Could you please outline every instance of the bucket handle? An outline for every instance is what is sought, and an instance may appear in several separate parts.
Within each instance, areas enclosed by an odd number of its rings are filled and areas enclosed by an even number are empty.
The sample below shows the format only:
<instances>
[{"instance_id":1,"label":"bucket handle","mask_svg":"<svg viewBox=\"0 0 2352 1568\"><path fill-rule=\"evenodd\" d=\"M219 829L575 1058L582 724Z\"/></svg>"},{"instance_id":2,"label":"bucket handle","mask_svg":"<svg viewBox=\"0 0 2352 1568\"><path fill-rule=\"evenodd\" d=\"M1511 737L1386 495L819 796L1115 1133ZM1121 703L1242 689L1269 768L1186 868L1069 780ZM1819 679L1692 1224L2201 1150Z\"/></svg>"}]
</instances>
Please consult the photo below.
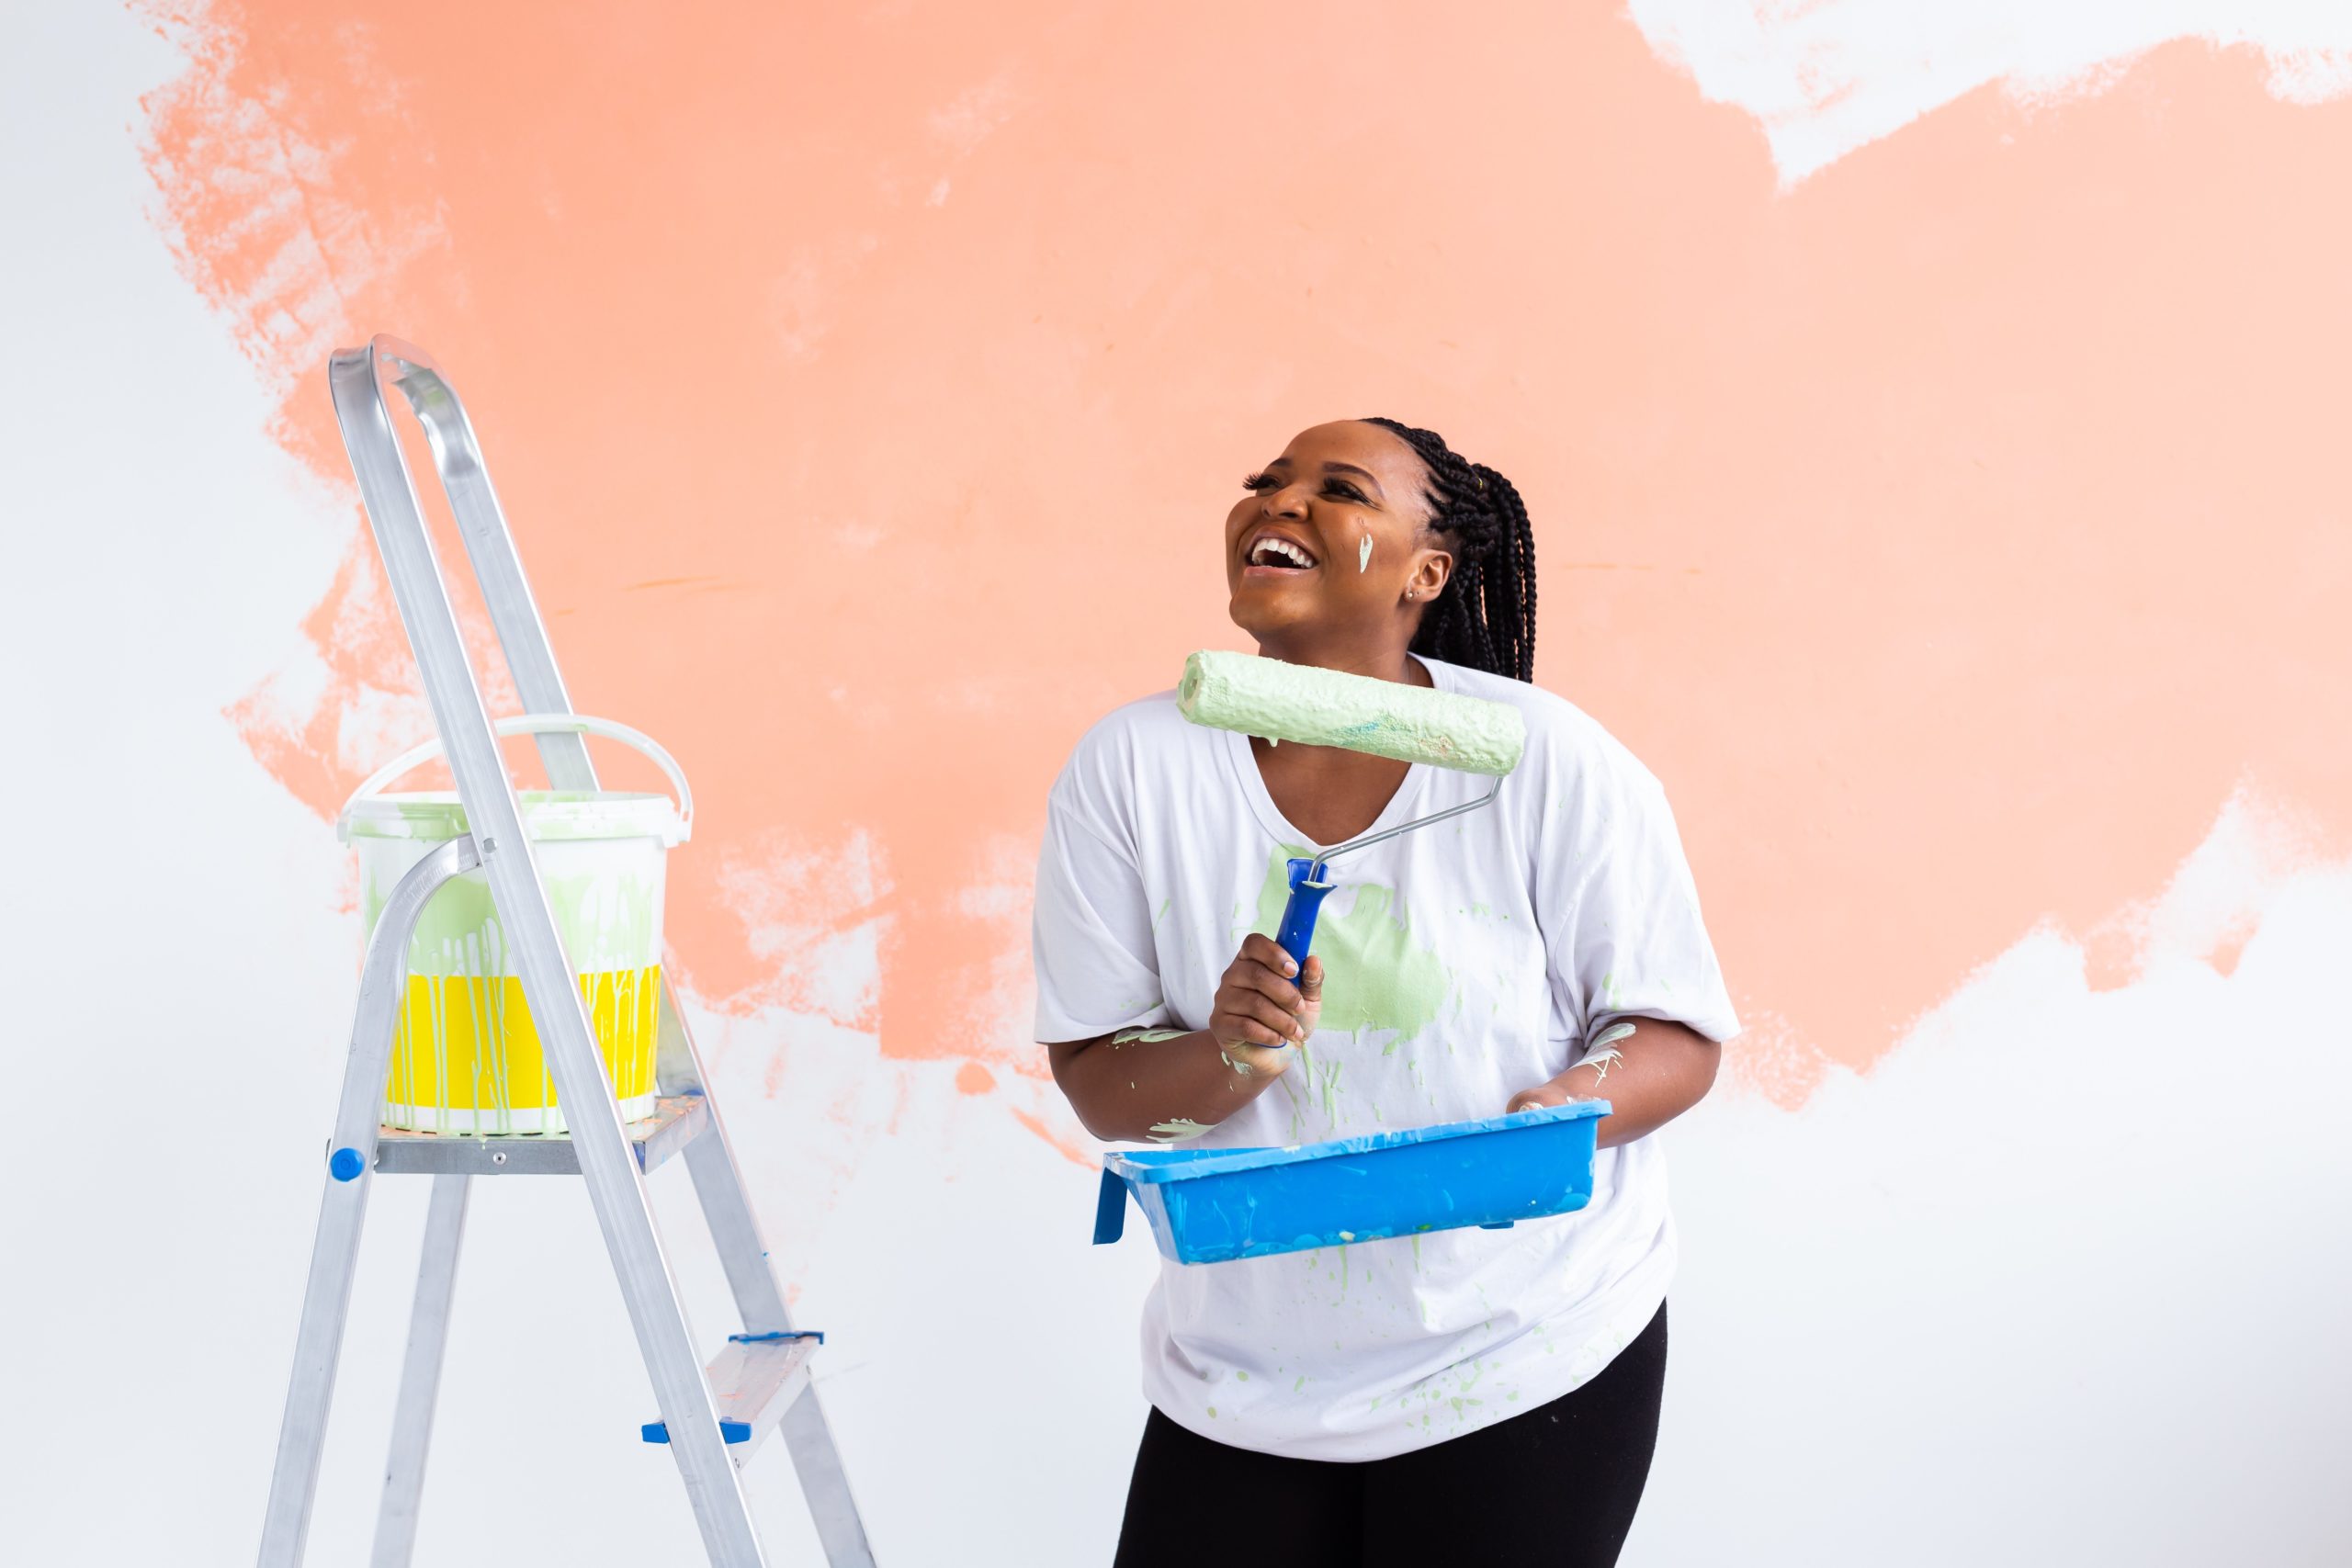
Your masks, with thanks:
<instances>
[{"instance_id":1,"label":"bucket handle","mask_svg":"<svg viewBox=\"0 0 2352 1568\"><path fill-rule=\"evenodd\" d=\"M514 715L495 721L493 728L499 736L568 732L590 734L618 741L640 752L658 765L676 792L680 812L682 838L690 837L695 806L689 784L675 759L649 735L616 721L575 714ZM443 751L442 739L436 735L394 758L359 784L344 805L337 821L345 820L358 802Z\"/></svg>"}]
</instances>

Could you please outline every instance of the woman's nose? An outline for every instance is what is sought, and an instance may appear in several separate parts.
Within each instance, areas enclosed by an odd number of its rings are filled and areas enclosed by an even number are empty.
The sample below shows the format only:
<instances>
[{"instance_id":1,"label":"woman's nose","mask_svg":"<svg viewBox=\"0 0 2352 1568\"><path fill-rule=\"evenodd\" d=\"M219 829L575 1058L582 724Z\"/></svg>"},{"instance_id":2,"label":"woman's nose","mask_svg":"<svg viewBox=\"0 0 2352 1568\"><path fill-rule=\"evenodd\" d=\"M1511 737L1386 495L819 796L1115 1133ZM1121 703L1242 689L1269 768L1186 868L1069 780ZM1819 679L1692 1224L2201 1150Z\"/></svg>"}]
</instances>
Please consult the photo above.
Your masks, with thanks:
<instances>
[{"instance_id":1,"label":"woman's nose","mask_svg":"<svg viewBox=\"0 0 2352 1568\"><path fill-rule=\"evenodd\" d=\"M1292 485L1268 493L1262 504L1262 513L1268 518L1304 518L1306 507L1306 496L1304 485Z\"/></svg>"}]
</instances>

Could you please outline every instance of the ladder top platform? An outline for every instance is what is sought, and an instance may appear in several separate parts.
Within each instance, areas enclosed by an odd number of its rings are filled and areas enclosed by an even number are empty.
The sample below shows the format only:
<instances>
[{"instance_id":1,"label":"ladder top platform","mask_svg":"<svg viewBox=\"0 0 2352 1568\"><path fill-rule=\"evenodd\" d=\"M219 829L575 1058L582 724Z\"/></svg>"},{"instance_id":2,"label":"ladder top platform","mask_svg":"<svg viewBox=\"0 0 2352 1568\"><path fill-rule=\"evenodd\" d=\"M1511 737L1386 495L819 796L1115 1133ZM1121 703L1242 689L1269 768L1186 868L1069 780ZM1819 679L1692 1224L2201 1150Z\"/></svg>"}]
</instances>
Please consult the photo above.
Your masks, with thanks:
<instances>
[{"instance_id":1,"label":"ladder top platform","mask_svg":"<svg viewBox=\"0 0 2352 1568\"><path fill-rule=\"evenodd\" d=\"M572 1139L567 1134L443 1134L385 1127L379 1129L374 1168L378 1174L579 1175L582 1168ZM711 1125L707 1097L696 1092L661 1098L654 1116L625 1125L628 1145L641 1170L649 1172L684 1150Z\"/></svg>"}]
</instances>

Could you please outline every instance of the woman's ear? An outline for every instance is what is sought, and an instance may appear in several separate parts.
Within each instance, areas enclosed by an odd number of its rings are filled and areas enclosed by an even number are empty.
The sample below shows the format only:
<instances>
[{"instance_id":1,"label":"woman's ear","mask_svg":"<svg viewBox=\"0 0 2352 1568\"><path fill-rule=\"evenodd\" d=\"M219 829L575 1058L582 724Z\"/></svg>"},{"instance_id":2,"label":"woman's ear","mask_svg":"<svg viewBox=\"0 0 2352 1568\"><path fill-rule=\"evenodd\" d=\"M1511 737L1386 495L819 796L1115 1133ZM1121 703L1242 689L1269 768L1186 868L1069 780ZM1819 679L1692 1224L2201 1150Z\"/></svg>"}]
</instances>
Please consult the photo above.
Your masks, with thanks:
<instances>
[{"instance_id":1,"label":"woman's ear","mask_svg":"<svg viewBox=\"0 0 2352 1568\"><path fill-rule=\"evenodd\" d=\"M1405 598L1424 604L1436 600L1451 575L1453 558L1450 553L1441 549L1425 549L1418 552L1405 587Z\"/></svg>"}]
</instances>

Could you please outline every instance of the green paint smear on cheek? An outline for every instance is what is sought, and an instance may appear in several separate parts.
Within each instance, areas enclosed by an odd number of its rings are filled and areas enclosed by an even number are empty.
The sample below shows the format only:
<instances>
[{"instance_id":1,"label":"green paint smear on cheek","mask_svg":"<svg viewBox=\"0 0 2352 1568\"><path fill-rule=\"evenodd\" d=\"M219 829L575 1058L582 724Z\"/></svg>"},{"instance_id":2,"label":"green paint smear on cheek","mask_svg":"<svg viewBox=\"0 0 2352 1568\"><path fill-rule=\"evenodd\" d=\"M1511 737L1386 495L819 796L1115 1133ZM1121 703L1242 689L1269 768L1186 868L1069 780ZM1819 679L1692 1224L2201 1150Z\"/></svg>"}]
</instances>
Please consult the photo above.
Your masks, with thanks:
<instances>
[{"instance_id":1,"label":"green paint smear on cheek","mask_svg":"<svg viewBox=\"0 0 2352 1568\"><path fill-rule=\"evenodd\" d=\"M1340 872L1342 889L1352 889L1352 901L1341 914L1328 901L1316 928L1312 953L1322 961L1325 976L1320 1028L1362 1037L1368 1031L1394 1031L1397 1040L1412 1040L1435 1021L1453 988L1453 974L1436 956L1419 946L1396 908L1394 890L1375 884L1348 882ZM1256 932L1271 936L1277 929L1289 896L1287 861L1313 853L1306 848L1279 846L1273 851L1259 897Z\"/></svg>"}]
</instances>

